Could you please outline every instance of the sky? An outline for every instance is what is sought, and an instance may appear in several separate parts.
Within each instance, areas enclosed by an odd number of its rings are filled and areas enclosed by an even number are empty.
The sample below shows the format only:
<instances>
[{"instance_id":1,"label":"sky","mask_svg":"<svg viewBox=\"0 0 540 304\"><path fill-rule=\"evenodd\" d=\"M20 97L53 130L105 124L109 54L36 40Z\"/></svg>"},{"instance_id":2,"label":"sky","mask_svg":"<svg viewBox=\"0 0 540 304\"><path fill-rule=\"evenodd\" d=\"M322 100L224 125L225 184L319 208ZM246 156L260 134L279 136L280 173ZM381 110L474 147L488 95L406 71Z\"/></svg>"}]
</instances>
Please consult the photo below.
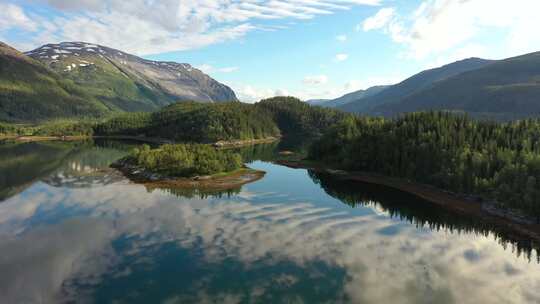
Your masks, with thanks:
<instances>
[{"instance_id":1,"label":"sky","mask_svg":"<svg viewBox=\"0 0 540 304\"><path fill-rule=\"evenodd\" d=\"M534 0L243 0L0 0L0 40L26 52L45 44L66 41L83 41L111 47L149 59L189 63L232 88L241 101L250 102L278 95L292 95L304 100L335 98L347 93L372 86L397 83L418 72L470 57L499 59L540 51L540 19L537 15L540 10L540 1Z\"/></svg>"}]
</instances>

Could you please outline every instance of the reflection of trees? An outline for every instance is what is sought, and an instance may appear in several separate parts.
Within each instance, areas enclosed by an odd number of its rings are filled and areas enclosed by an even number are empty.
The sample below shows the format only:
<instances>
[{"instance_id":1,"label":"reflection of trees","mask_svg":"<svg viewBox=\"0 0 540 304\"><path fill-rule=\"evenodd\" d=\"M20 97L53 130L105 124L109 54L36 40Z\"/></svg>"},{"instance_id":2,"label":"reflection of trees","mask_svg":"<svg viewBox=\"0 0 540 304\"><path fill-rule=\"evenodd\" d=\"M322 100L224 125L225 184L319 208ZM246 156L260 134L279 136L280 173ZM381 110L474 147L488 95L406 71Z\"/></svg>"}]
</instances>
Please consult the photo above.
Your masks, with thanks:
<instances>
[{"instance_id":1,"label":"reflection of trees","mask_svg":"<svg viewBox=\"0 0 540 304\"><path fill-rule=\"evenodd\" d=\"M283 151L291 151L295 153L295 155L306 155L308 148L311 143L311 141L305 138L299 137L286 137L278 141L270 143L265 143L237 148L234 150L242 155L244 162L248 163L255 161L273 161L279 158L284 158L278 154Z\"/></svg>"},{"instance_id":2,"label":"reflection of trees","mask_svg":"<svg viewBox=\"0 0 540 304\"><path fill-rule=\"evenodd\" d=\"M427 227L434 231L447 230L453 233L473 233L479 235L487 236L492 233L503 247L511 246L513 251L519 256L524 255L530 260L534 250L540 264L540 245L529 239L525 239L497 225L480 221L476 217L462 215L456 216L456 214L421 199L411 194L380 185L348 181L337 179L326 173L315 172L310 170L309 174L313 181L318 184L330 195L353 207L360 206L370 206L382 209L393 217L408 221L418 227Z\"/></svg>"},{"instance_id":3,"label":"reflection of trees","mask_svg":"<svg viewBox=\"0 0 540 304\"><path fill-rule=\"evenodd\" d=\"M106 185L123 180L122 175L111 169L109 169L109 165L116 160L126 155L127 149L118 149L108 146L88 145L74 151L64 158L60 167L53 173L46 177L43 181L51 186L60 187L80 188L89 187L96 185Z\"/></svg>"},{"instance_id":4,"label":"reflection of trees","mask_svg":"<svg viewBox=\"0 0 540 304\"><path fill-rule=\"evenodd\" d=\"M108 141L96 141L98 142L88 141L67 142L61 141L20 143L14 142L6 142L0 143L0 202L22 191L35 182L41 180L53 186L83 187L95 183L110 183L119 179L109 172L105 173L100 169L107 168L111 162L125 155L134 145L128 142Z\"/></svg>"},{"instance_id":5,"label":"reflection of trees","mask_svg":"<svg viewBox=\"0 0 540 304\"><path fill-rule=\"evenodd\" d=\"M223 190L199 189L195 188L191 188L171 187L161 186L145 185L148 192L151 193L156 190L160 190L178 197L187 198L189 199L194 198L206 199L207 198L218 198L231 197L240 193L241 191L241 187Z\"/></svg>"},{"instance_id":6,"label":"reflection of trees","mask_svg":"<svg viewBox=\"0 0 540 304\"><path fill-rule=\"evenodd\" d=\"M39 143L4 143L0 144L0 181L0 201L3 201L12 196L22 191L27 187L41 178L50 174L59 168L62 164L64 159L71 153L74 148L74 144L65 142L53 142Z\"/></svg>"}]
</instances>

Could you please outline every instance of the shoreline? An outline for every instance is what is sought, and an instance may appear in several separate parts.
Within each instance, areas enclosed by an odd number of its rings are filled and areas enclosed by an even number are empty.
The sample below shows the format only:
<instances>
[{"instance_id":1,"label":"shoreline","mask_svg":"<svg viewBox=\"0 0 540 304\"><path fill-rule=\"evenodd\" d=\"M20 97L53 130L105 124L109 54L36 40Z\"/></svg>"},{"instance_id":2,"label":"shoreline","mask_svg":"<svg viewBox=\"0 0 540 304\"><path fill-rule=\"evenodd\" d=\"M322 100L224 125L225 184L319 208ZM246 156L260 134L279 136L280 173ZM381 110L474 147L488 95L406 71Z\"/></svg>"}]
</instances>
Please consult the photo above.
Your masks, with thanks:
<instances>
[{"instance_id":1,"label":"shoreline","mask_svg":"<svg viewBox=\"0 0 540 304\"><path fill-rule=\"evenodd\" d=\"M139 141L139 142L157 144L174 144L177 142L167 139L137 136L88 136L84 135L82 136L0 136L0 140L11 140L19 142L31 142L54 141L76 141L94 139L128 140ZM240 140L220 141L213 143L208 143L216 148L233 148L265 143L271 143L280 139L276 137L267 137L267 138L244 140Z\"/></svg>"},{"instance_id":2,"label":"shoreline","mask_svg":"<svg viewBox=\"0 0 540 304\"><path fill-rule=\"evenodd\" d=\"M352 181L374 184L388 187L412 194L428 202L439 206L449 211L463 215L474 216L481 220L516 234L517 239L525 237L540 242L540 224L525 222L489 204L480 202L472 199L468 199L432 186L417 183L398 178L388 177L381 175L365 172L351 172L333 169L321 164L311 164L300 161L293 161L279 160L274 163L296 169L307 169L319 172L328 173L338 179Z\"/></svg>"},{"instance_id":3,"label":"shoreline","mask_svg":"<svg viewBox=\"0 0 540 304\"><path fill-rule=\"evenodd\" d=\"M212 145L217 148L234 148L247 146L265 143L269 143L274 142L279 140L279 138L277 137L269 137L265 138L257 139L244 140L240 140L220 141L212 144Z\"/></svg>"},{"instance_id":4,"label":"shoreline","mask_svg":"<svg viewBox=\"0 0 540 304\"><path fill-rule=\"evenodd\" d=\"M266 172L245 167L235 171L231 172L207 176L198 176L189 178L185 177L175 177L165 176L145 170L137 166L121 161L117 161L110 166L117 170L134 183L143 185L148 187L159 188L195 189L206 191L224 191L238 188L246 184L260 180L265 176Z\"/></svg>"}]
</instances>

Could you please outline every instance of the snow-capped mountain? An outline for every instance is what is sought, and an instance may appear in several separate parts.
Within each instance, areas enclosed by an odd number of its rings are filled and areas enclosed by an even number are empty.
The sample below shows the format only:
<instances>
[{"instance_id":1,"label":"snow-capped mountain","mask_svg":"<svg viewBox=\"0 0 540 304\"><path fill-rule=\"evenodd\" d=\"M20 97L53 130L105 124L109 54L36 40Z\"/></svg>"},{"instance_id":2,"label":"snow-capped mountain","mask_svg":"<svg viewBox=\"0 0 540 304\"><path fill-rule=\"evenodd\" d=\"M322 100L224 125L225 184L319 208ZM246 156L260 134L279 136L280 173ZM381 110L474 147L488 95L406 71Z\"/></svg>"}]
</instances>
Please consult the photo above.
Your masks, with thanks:
<instances>
[{"instance_id":1,"label":"snow-capped mountain","mask_svg":"<svg viewBox=\"0 0 540 304\"><path fill-rule=\"evenodd\" d=\"M110 107L125 110L151 109L179 101L217 102L228 101L237 101L235 94L229 87L218 82L202 72L188 64L182 63L151 61L107 47L83 42L65 42L58 44L48 44L24 54L43 63L65 77L86 88L98 98L105 101Z\"/></svg>"}]
</instances>

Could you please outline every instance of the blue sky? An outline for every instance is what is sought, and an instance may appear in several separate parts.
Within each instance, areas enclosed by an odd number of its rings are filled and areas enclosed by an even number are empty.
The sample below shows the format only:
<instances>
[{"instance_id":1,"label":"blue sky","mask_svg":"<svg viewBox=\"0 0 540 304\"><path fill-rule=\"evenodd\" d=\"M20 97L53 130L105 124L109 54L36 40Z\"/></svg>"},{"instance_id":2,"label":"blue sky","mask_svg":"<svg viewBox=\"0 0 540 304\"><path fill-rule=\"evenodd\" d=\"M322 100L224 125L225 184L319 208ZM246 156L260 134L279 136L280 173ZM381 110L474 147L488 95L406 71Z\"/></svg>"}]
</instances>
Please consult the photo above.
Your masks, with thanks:
<instances>
[{"instance_id":1,"label":"blue sky","mask_svg":"<svg viewBox=\"0 0 540 304\"><path fill-rule=\"evenodd\" d=\"M470 57L498 59L540 50L540 38L535 29L540 28L540 19L536 15L540 8L540 1L534 0L371 0L84 0L0 0L0 39L24 51L30 50L43 44L65 41L83 41L105 45L152 59L190 63L233 88L241 100L249 102L276 95L292 95L304 99L337 97L348 92L375 85L396 83L422 70Z\"/></svg>"}]
</instances>

